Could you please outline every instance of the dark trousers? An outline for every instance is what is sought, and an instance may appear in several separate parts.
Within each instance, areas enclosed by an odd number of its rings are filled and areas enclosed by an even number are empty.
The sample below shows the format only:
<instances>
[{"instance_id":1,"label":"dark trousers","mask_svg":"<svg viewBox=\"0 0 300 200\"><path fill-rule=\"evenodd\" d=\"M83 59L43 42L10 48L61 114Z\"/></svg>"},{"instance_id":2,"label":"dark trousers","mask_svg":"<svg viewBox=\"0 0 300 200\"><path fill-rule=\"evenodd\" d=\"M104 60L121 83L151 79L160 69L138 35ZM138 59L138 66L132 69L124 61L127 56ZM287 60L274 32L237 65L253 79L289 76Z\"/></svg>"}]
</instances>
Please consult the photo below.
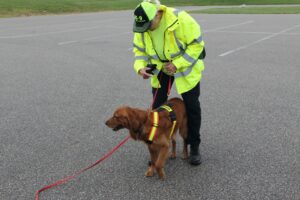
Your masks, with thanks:
<instances>
[{"instance_id":1,"label":"dark trousers","mask_svg":"<svg viewBox=\"0 0 300 200\"><path fill-rule=\"evenodd\" d=\"M187 113L188 121L188 137L187 141L191 146L195 146L199 145L201 141L200 137L201 117L201 110L199 98L200 96L200 81L194 88L189 91L182 94L181 95L185 104ZM171 79L171 85L173 84L174 78L174 77L166 75L165 73L161 72L160 72L158 76L161 86L162 87L157 90L156 88L152 88L152 89L153 98L156 92L157 91L157 95L155 100L153 104L153 109L157 108L167 101L168 96L167 95L168 89L169 79Z\"/></svg>"}]
</instances>

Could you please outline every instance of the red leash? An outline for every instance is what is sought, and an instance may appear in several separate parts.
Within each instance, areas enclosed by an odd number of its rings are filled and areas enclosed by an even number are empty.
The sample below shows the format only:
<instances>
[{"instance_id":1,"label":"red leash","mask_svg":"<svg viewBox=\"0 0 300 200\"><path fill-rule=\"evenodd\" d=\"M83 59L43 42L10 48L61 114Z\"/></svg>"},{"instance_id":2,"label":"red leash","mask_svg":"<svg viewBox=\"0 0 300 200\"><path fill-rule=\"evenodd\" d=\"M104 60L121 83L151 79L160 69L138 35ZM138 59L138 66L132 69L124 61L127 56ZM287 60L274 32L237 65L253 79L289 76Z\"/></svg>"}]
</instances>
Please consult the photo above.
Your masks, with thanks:
<instances>
[{"instance_id":1,"label":"red leash","mask_svg":"<svg viewBox=\"0 0 300 200\"><path fill-rule=\"evenodd\" d=\"M168 87L167 96L170 96L172 84L171 86L171 77L169 77L168 83Z\"/></svg>"},{"instance_id":2,"label":"red leash","mask_svg":"<svg viewBox=\"0 0 300 200\"><path fill-rule=\"evenodd\" d=\"M54 187L62 184L74 178L80 174L92 168L109 157L117 150L123 145L127 142L130 137L130 135L129 135L115 147L108 153L105 155L103 157L93 164L83 169L78 172L77 172L70 176L65 177L65 178L50 185L46 186L41 189L37 191L36 190L35 200L39 200L39 193L43 192L44 191Z\"/></svg>"}]
</instances>

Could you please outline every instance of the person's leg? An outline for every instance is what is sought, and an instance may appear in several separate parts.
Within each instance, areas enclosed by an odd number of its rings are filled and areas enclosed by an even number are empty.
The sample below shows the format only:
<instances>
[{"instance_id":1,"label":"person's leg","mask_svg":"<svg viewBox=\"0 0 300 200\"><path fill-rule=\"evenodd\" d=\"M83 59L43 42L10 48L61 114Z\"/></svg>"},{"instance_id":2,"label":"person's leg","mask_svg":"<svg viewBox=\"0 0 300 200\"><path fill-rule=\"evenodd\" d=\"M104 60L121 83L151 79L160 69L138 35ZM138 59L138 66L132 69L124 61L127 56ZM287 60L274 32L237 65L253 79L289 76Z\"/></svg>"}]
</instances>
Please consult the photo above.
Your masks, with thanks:
<instances>
[{"instance_id":1,"label":"person's leg","mask_svg":"<svg viewBox=\"0 0 300 200\"><path fill-rule=\"evenodd\" d=\"M201 117L201 110L199 98L200 94L200 83L198 83L193 89L187 92L182 94L183 99L186 107L188 120L188 137L187 141L190 146L190 163L194 165L198 165L201 164L201 158L199 150L199 146L201 141L200 137Z\"/></svg>"},{"instance_id":2,"label":"person's leg","mask_svg":"<svg viewBox=\"0 0 300 200\"><path fill-rule=\"evenodd\" d=\"M154 97L155 99L152 108L152 109L156 109L157 108L167 101L168 96L167 96L169 80L171 77L171 85L172 85L174 78L165 74L166 73L160 72L158 75L158 79L160 79L161 88L152 88L153 99ZM157 93L156 97L155 98L156 91Z\"/></svg>"}]
</instances>

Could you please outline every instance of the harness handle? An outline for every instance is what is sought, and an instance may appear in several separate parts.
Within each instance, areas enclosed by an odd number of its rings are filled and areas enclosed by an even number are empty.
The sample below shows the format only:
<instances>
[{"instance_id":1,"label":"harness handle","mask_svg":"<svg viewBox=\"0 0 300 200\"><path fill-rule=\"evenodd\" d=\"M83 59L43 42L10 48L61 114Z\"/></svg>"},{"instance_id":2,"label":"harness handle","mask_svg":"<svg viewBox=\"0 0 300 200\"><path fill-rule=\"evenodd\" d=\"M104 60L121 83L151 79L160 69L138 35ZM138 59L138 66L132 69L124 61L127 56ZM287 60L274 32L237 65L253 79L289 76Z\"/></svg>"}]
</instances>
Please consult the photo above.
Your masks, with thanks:
<instances>
[{"instance_id":1,"label":"harness handle","mask_svg":"<svg viewBox=\"0 0 300 200\"><path fill-rule=\"evenodd\" d=\"M172 127L170 132L169 139L171 139L175 129L177 123L176 119L176 115L172 108L168 105L162 105L156 111L152 113L152 120L153 120L151 129L149 135L148 139L145 143L152 144L154 138L157 132L158 127L159 123L159 116L158 111L162 109L163 109L169 112L170 117L172 122Z\"/></svg>"}]
</instances>

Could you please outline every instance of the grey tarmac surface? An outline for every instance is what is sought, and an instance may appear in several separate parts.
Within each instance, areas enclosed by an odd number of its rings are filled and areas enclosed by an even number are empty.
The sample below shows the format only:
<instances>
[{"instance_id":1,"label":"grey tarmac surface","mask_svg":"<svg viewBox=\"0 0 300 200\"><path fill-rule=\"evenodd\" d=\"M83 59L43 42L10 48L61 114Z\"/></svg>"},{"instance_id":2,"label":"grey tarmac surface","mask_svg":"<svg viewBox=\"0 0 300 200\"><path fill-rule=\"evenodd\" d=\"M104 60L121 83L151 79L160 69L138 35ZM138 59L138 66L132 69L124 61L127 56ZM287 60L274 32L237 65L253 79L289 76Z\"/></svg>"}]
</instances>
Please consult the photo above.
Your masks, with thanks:
<instances>
[{"instance_id":1,"label":"grey tarmac surface","mask_svg":"<svg viewBox=\"0 0 300 200\"><path fill-rule=\"evenodd\" d=\"M300 199L300 165L299 161L300 149L299 141L300 133L300 15L215 15L193 14L194 18L200 23L206 44L207 54L201 87L201 101L203 118L201 131L203 164L198 167L193 167L179 158L169 161L166 166L167 179L161 182L157 176L150 178L144 177L149 157L144 144L130 140L110 158L101 164L67 183L41 193L40 199L54 200L145 199L192 199L215 200L296 200ZM135 74L132 68L133 57L132 50L132 13L128 11L95 13L0 19L0 199L7 200L34 199L35 191L91 164L101 157L128 135L126 131L115 132L105 127L104 122L118 106L125 105L147 109L152 101L149 83ZM183 145L179 137L179 146L177 151L179 156ZM178 96L174 87L171 96Z\"/></svg>"}]
</instances>

